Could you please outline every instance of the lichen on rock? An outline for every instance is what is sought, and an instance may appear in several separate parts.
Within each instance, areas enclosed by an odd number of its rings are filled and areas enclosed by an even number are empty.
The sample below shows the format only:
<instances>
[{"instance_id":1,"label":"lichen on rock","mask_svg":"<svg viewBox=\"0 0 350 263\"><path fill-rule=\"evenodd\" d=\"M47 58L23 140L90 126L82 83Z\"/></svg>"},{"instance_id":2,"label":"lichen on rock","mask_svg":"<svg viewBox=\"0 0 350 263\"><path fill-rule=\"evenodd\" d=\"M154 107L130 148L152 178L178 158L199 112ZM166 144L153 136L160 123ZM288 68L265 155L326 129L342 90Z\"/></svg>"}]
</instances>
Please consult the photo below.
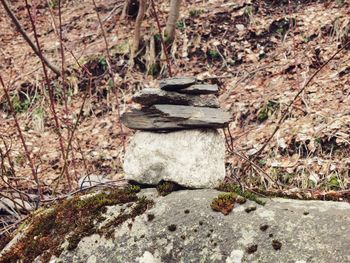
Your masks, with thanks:
<instances>
[{"instance_id":1,"label":"lichen on rock","mask_svg":"<svg viewBox=\"0 0 350 263\"><path fill-rule=\"evenodd\" d=\"M94 193L86 195L79 195L60 202L53 206L38 213L34 213L31 218L27 221L28 226L24 231L24 236L6 252L1 254L0 262L15 262L19 260L23 262L33 262L39 255L42 262L48 262L52 256L59 257L63 249L74 250L82 239L95 233L111 237L116 227L127 220L142 214L153 205L153 201L143 197L139 197L135 194L140 191L140 188L131 186L124 189L116 189ZM135 204L129 213L122 213L109 223L105 225L100 230L99 225L105 219L103 215L108 206L128 204L128 203ZM67 243L66 247L63 246Z\"/></svg>"}]
</instances>

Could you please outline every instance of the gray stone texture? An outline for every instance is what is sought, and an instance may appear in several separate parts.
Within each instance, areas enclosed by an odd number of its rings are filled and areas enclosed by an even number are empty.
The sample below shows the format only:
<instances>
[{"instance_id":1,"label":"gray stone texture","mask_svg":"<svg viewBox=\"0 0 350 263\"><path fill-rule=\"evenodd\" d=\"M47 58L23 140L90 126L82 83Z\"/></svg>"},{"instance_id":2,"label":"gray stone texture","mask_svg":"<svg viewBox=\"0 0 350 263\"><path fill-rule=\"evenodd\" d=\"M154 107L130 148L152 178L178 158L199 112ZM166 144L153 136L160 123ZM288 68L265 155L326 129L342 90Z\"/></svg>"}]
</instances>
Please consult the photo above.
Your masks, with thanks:
<instances>
[{"instance_id":1,"label":"gray stone texture","mask_svg":"<svg viewBox=\"0 0 350 263\"><path fill-rule=\"evenodd\" d=\"M188 94L199 94L197 95L204 94L216 94L219 90L218 86L217 85L203 84L197 84L180 90L177 92Z\"/></svg>"},{"instance_id":2,"label":"gray stone texture","mask_svg":"<svg viewBox=\"0 0 350 263\"><path fill-rule=\"evenodd\" d=\"M135 102L141 104L145 106L151 106L155 104L163 104L182 105L186 105L202 107L206 107L219 108L219 103L217 98L213 95L202 96L182 94L175 92L170 92L159 89L150 88L146 88L136 93L131 99Z\"/></svg>"},{"instance_id":3,"label":"gray stone texture","mask_svg":"<svg viewBox=\"0 0 350 263\"><path fill-rule=\"evenodd\" d=\"M59 259L50 262L97 263L167 263L180 262L187 263L191 262L214 263L346 263L350 261L350 208L349 203L313 201L304 201L281 199L267 200L266 206L260 206L250 201L242 205L237 205L227 217L222 214L211 210L210 203L219 193L214 190L189 190L176 192L164 197L158 197L153 188L141 193L155 199L155 206L144 214L131 221L126 222L115 230L115 239L106 239L96 234L82 240L75 251L63 251ZM257 209L249 214L244 211L246 207L257 205ZM279 250L274 249L272 245L273 240L280 242L282 246ZM257 245L257 250L251 254L246 250L253 245ZM121 207L110 207L109 211L119 211ZM264 232L260 228L264 225L268 226ZM153 221L148 219L150 214L154 215ZM132 227L127 226L131 223Z\"/></svg>"},{"instance_id":4,"label":"gray stone texture","mask_svg":"<svg viewBox=\"0 0 350 263\"><path fill-rule=\"evenodd\" d=\"M223 135L216 130L208 129L203 130L185 130L167 133L141 132L137 132L127 148L124 161L124 165L125 179L135 181L142 184L147 184L156 185L162 180L175 182L183 186L197 188L212 188L218 186L225 176L224 157L225 159L225 147Z\"/></svg>"},{"instance_id":5,"label":"gray stone texture","mask_svg":"<svg viewBox=\"0 0 350 263\"><path fill-rule=\"evenodd\" d=\"M177 91L181 89L183 89L192 85L196 84L197 81L196 78L192 77L171 77L173 78L169 78L160 80L160 88L164 90L171 91Z\"/></svg>"},{"instance_id":6,"label":"gray stone texture","mask_svg":"<svg viewBox=\"0 0 350 263\"><path fill-rule=\"evenodd\" d=\"M129 112L124 113L121 118L122 123L130 129L155 131L188 129L205 128L221 128L226 127L231 120L230 114L218 108L199 107L178 105L169 105L154 105L149 108L144 108L140 110L135 109Z\"/></svg>"}]
</instances>

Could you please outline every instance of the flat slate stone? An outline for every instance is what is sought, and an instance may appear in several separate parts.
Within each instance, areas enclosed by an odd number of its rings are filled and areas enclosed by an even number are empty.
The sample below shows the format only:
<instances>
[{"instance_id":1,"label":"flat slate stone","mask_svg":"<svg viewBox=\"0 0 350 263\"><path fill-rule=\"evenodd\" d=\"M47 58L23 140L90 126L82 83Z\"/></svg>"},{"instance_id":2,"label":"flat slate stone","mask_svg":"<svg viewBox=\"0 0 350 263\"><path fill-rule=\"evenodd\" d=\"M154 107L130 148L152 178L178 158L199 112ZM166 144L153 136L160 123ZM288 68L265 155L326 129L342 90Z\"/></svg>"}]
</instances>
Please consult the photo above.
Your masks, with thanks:
<instances>
[{"instance_id":1,"label":"flat slate stone","mask_svg":"<svg viewBox=\"0 0 350 263\"><path fill-rule=\"evenodd\" d=\"M193 77L175 77L171 78L163 79L160 81L160 87L162 90L173 91L177 91L188 87L192 85L196 84L196 79Z\"/></svg>"},{"instance_id":2,"label":"flat slate stone","mask_svg":"<svg viewBox=\"0 0 350 263\"><path fill-rule=\"evenodd\" d=\"M148 108L144 108L140 110L134 110L124 113L121 118L123 124L129 128L138 130L161 131L199 128L222 128L227 126L231 119L229 113L220 109L204 107L185 106L179 105L158 105L158 104Z\"/></svg>"},{"instance_id":3,"label":"flat slate stone","mask_svg":"<svg viewBox=\"0 0 350 263\"><path fill-rule=\"evenodd\" d=\"M177 92L188 94L198 94L196 95L203 94L216 94L218 91L219 90L217 85L203 84L196 84L189 87L180 90Z\"/></svg>"},{"instance_id":4,"label":"flat slate stone","mask_svg":"<svg viewBox=\"0 0 350 263\"><path fill-rule=\"evenodd\" d=\"M135 94L132 98L133 101L142 105L146 106L150 106L156 104L163 104L182 105L186 105L204 107L219 108L219 103L216 97L213 95L204 96L202 97L194 95L181 94L176 92L171 92L165 91L160 89L146 88Z\"/></svg>"}]
</instances>

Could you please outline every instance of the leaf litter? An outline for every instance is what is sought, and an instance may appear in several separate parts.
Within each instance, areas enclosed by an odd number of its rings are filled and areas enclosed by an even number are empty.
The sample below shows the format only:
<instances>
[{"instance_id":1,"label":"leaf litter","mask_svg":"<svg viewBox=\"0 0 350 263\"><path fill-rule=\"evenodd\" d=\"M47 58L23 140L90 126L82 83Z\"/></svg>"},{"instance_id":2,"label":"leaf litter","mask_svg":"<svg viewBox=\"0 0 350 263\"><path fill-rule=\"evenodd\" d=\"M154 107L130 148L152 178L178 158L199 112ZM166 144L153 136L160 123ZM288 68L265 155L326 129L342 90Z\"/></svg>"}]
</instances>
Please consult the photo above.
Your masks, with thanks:
<instances>
[{"instance_id":1,"label":"leaf litter","mask_svg":"<svg viewBox=\"0 0 350 263\"><path fill-rule=\"evenodd\" d=\"M350 5L345 1L277 1L264 1L242 0L231 2L220 0L184 2L177 28L177 37L170 51L174 75L192 75L219 85L221 106L233 113L233 121L230 125L231 134L240 138L234 141L235 150L249 157L258 151L273 131L284 110L309 77L340 47L349 41L350 23L348 16ZM259 193L300 198L342 200L350 200L350 110L349 51L345 50L327 65L294 103L290 112L276 135L255 163L273 179L268 181L257 169L246 170L242 165L243 161L238 155L227 153L228 178ZM125 135L128 141L133 132L129 130L120 135L115 95L111 90L105 62L105 48L101 31L91 2L63 1L62 18L65 45L95 76L73 144L74 157L69 156L70 168L78 186L79 179L89 176L103 178L112 182L119 182L123 177L122 165L123 155L121 137ZM57 135L54 129L53 119L47 106L47 95L44 91L43 76L39 61L21 37L13 28L2 8L0 14L1 33L0 38L0 69L18 108L18 116L27 144L38 165L37 169L44 188L45 198L67 193L67 186L60 176L62 166ZM145 70L145 52L140 53L135 68L128 69L128 55L134 22L131 17L120 21L123 1L101 0L98 4L112 54L112 65L120 95L118 99L123 113L131 104L131 97L134 92L145 87L154 87L165 74L164 70L149 76ZM0 94L0 135L9 142L16 177L9 174L3 177L9 182L16 181L18 189L28 192L27 202L33 202L37 193L19 140L1 89ZM56 103L59 119L73 122L76 118L89 82L71 55L66 51L66 64L72 70L67 79L70 92L69 103L69 114L65 113L63 103ZM58 65L60 60L58 41L46 1L38 0L36 22L45 54ZM156 35L156 23L148 10L142 26L142 33L146 40ZM30 32L31 28L23 3L14 0L11 5L25 29ZM164 27L168 10L167 2L156 1L162 26ZM7 196L11 192L7 184L1 182L1 191ZM51 82L59 94L61 83L52 76ZM67 137L67 128L62 121L63 135ZM160 61L161 70L166 66ZM57 16L57 8L52 10Z\"/></svg>"}]
</instances>

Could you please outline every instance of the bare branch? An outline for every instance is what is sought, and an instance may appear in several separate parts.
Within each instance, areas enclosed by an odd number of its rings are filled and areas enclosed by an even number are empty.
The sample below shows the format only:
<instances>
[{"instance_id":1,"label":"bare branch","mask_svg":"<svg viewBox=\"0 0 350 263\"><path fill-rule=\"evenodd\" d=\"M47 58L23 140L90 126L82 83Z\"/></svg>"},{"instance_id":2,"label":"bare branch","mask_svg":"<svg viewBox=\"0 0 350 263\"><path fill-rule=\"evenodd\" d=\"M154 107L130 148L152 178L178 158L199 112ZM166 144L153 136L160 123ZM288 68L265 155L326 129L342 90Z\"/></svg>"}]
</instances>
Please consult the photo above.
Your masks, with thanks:
<instances>
[{"instance_id":1,"label":"bare branch","mask_svg":"<svg viewBox=\"0 0 350 263\"><path fill-rule=\"evenodd\" d=\"M151 0L152 7L154 16L156 20L157 25L159 32L160 38L166 60L169 73L169 76L172 77L172 73L170 60L168 55L167 52L167 47L164 40L162 31L159 20L158 16L158 12L155 5L154 0Z\"/></svg>"},{"instance_id":2,"label":"bare branch","mask_svg":"<svg viewBox=\"0 0 350 263\"><path fill-rule=\"evenodd\" d=\"M10 8L6 0L0 0L7 14L10 18L14 24L16 28L34 52L46 65L48 67L58 76L62 76L60 70L47 59L39 50L34 43L30 38L23 28L15 15Z\"/></svg>"},{"instance_id":3,"label":"bare branch","mask_svg":"<svg viewBox=\"0 0 350 263\"><path fill-rule=\"evenodd\" d=\"M137 52L139 48L141 31L141 25L144 18L146 6L146 0L140 0L139 4L140 2L138 13L135 24L134 36L132 45L129 63L130 67L133 67L134 65L134 61L135 55Z\"/></svg>"}]
</instances>

